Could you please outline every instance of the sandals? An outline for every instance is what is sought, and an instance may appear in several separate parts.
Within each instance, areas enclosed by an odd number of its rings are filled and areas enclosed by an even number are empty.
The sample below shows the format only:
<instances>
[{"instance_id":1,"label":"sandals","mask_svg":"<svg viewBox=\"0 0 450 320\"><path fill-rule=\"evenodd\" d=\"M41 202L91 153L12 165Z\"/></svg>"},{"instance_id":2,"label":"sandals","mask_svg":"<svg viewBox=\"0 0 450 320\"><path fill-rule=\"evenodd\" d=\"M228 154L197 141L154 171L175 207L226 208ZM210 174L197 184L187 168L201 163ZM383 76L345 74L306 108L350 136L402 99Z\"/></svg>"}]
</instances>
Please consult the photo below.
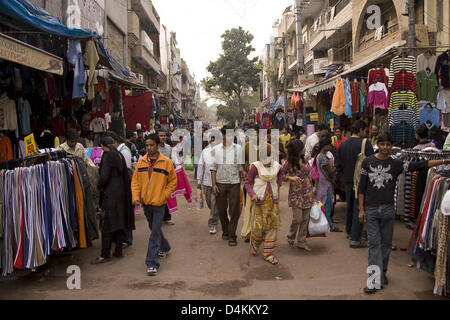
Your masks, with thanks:
<instances>
[{"instance_id":1,"label":"sandals","mask_svg":"<svg viewBox=\"0 0 450 320\"><path fill-rule=\"evenodd\" d=\"M252 245L249 250L250 250L250 252L253 256L257 256L258 254L258 253L254 248Z\"/></svg>"},{"instance_id":2,"label":"sandals","mask_svg":"<svg viewBox=\"0 0 450 320\"><path fill-rule=\"evenodd\" d=\"M230 247L234 247L237 246L237 240L233 239L229 240L228 244Z\"/></svg>"},{"instance_id":3,"label":"sandals","mask_svg":"<svg viewBox=\"0 0 450 320\"><path fill-rule=\"evenodd\" d=\"M278 259L274 256L272 256L274 255L270 256L266 258L265 257L265 261L273 265L277 265L279 263Z\"/></svg>"},{"instance_id":4,"label":"sandals","mask_svg":"<svg viewBox=\"0 0 450 320\"><path fill-rule=\"evenodd\" d=\"M93 261L92 260L91 264L101 264L109 262L111 260L108 258L98 257Z\"/></svg>"},{"instance_id":5,"label":"sandals","mask_svg":"<svg viewBox=\"0 0 450 320\"><path fill-rule=\"evenodd\" d=\"M411 262L410 264L409 262L407 266L410 268L414 268L415 266L415 264Z\"/></svg>"}]
</instances>

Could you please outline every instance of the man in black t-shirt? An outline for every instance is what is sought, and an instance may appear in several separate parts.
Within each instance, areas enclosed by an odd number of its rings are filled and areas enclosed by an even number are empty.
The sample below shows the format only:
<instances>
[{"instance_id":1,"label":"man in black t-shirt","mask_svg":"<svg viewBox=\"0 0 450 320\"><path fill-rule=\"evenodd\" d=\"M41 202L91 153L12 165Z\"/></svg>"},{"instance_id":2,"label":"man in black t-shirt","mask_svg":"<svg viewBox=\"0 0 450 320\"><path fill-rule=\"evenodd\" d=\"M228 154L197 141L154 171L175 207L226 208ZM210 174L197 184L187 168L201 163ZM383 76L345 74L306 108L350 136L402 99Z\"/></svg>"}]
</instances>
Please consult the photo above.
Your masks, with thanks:
<instances>
[{"instance_id":1,"label":"man in black t-shirt","mask_svg":"<svg viewBox=\"0 0 450 320\"><path fill-rule=\"evenodd\" d=\"M350 238L350 248L357 248L366 247L366 245L361 242L363 227L358 218L358 205L354 190L354 175L355 167L359 153L361 152L362 142L367 133L367 126L365 122L361 120L357 120L352 127L352 136L341 144L337 150L336 167L343 176L345 187L346 209L346 230L348 238ZM371 156L374 152L373 148L369 140L367 140L365 148L365 156Z\"/></svg>"},{"instance_id":2,"label":"man in black t-shirt","mask_svg":"<svg viewBox=\"0 0 450 320\"><path fill-rule=\"evenodd\" d=\"M450 159L444 160L425 161L415 162L405 162L398 160L392 159L390 155L393 145L392 137L387 133L383 133L379 136L377 145L379 149L379 153L366 158L363 162L361 170L361 175L358 192L359 208L359 219L361 223L366 222L369 242L368 258L369 272L375 272L370 276L375 281L363 290L366 293L373 293L382 288L382 285L387 285L388 281L386 276L390 253L392 249L392 239L396 212L395 211L394 197L396 184L398 176L406 171L414 172L424 170L439 165L450 164Z\"/></svg>"}]
</instances>

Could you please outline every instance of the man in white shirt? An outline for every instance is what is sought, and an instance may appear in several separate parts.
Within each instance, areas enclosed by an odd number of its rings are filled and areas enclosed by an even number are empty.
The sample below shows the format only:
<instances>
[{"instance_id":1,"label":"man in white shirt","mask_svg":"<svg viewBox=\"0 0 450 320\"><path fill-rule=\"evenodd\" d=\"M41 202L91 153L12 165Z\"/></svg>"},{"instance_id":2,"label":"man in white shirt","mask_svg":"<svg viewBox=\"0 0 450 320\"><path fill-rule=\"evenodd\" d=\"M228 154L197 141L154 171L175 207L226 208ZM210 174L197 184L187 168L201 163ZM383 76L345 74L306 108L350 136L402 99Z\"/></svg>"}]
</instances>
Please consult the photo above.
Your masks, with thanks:
<instances>
[{"instance_id":1,"label":"man in white shirt","mask_svg":"<svg viewBox=\"0 0 450 320\"><path fill-rule=\"evenodd\" d=\"M202 152L199 160L197 172L197 186L199 190L203 189L203 192L205 196L208 207L210 210L210 217L208 221L209 231L210 234L217 234L216 226L219 219L216 207L216 201L215 196L212 191L212 184L211 169L213 164L211 151L214 146L215 138L212 134L210 138L210 143Z\"/></svg>"},{"instance_id":2,"label":"man in white shirt","mask_svg":"<svg viewBox=\"0 0 450 320\"><path fill-rule=\"evenodd\" d=\"M216 197L217 208L223 231L222 239L227 240L230 247L237 247L237 240L236 231L240 214L240 189L241 177L243 177L243 166L245 160L242 148L233 142L234 134L227 135L227 128L221 128L222 134L223 142L212 149L212 154L213 164L211 168L212 180L212 186L213 192ZM228 206L230 209L230 218L228 218Z\"/></svg>"},{"instance_id":3,"label":"man in white shirt","mask_svg":"<svg viewBox=\"0 0 450 320\"><path fill-rule=\"evenodd\" d=\"M158 129L157 133L160 139L159 150L161 153L170 159L171 159L172 148L166 143L167 135L166 131L162 129Z\"/></svg>"},{"instance_id":4,"label":"man in white shirt","mask_svg":"<svg viewBox=\"0 0 450 320\"><path fill-rule=\"evenodd\" d=\"M318 144L321 137L328 133L329 129L327 125L322 123L318 125L318 129L317 132L307 138L306 143L305 150L305 159L308 160L312 157L312 153L315 146Z\"/></svg>"},{"instance_id":5,"label":"man in white shirt","mask_svg":"<svg viewBox=\"0 0 450 320\"><path fill-rule=\"evenodd\" d=\"M76 130L72 128L70 128L66 133L67 141L59 146L59 149L63 150L70 154L80 157L84 161L87 166L96 167L92 160L88 157L84 148L82 144L78 143L78 134Z\"/></svg>"}]
</instances>

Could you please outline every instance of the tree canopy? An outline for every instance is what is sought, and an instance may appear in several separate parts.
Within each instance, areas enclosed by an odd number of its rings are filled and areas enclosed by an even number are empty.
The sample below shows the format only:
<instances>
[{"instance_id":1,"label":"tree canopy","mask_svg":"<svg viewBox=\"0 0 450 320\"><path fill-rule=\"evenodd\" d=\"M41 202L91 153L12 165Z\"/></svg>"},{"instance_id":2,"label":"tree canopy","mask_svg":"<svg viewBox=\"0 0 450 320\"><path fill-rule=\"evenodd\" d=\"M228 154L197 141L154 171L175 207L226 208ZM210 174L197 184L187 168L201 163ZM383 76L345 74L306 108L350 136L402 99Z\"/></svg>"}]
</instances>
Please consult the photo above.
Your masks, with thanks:
<instances>
[{"instance_id":1,"label":"tree canopy","mask_svg":"<svg viewBox=\"0 0 450 320\"><path fill-rule=\"evenodd\" d=\"M236 113L233 111L237 102L238 119L242 119L244 106L242 98L245 94L252 90L255 92L259 90L260 79L259 75L261 68L257 62L258 58L249 59L249 55L255 50L251 45L254 36L240 27L227 30L221 37L223 38L222 45L222 52L216 61L211 61L206 70L212 75L202 80L202 84L207 92L215 98L223 102L222 107L229 107L231 115Z\"/></svg>"}]
</instances>

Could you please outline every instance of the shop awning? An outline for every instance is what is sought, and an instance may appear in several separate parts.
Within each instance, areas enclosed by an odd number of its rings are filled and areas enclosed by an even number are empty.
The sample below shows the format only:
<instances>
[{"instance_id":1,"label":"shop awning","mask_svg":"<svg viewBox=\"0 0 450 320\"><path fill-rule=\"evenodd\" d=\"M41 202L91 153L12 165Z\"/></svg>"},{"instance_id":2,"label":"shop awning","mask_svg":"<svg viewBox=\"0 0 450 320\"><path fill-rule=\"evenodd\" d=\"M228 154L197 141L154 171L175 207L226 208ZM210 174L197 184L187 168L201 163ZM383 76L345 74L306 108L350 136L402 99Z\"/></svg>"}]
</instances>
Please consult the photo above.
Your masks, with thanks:
<instances>
[{"instance_id":1,"label":"shop awning","mask_svg":"<svg viewBox=\"0 0 450 320\"><path fill-rule=\"evenodd\" d=\"M316 84L312 87L308 89L308 93L312 95L317 95L317 93L334 87L335 85L336 79L345 76L361 69L365 67L371 63L381 58L390 53L390 51L400 46L402 46L407 42L403 40L387 47L382 49L367 60L337 75L318 84Z\"/></svg>"},{"instance_id":2,"label":"shop awning","mask_svg":"<svg viewBox=\"0 0 450 320\"><path fill-rule=\"evenodd\" d=\"M60 20L60 19L50 14L46 11L27 0L0 0L0 17L3 19L8 19L8 23L16 26L19 30L23 30L26 25L28 25L36 29L41 30L53 35L57 35L73 39L90 39L94 38L97 40L101 64L111 68L116 72L125 77L129 77L130 73L129 69L120 64L117 60L112 57L106 49L101 39L101 36L91 30L72 28L65 26ZM33 31L31 30L24 30L27 31Z\"/></svg>"},{"instance_id":3,"label":"shop awning","mask_svg":"<svg viewBox=\"0 0 450 320\"><path fill-rule=\"evenodd\" d=\"M118 82L127 87L134 88L142 89L145 90L149 90L148 88L142 85L135 83L132 82L110 71L108 73L108 78L110 78L110 79Z\"/></svg>"},{"instance_id":4,"label":"shop awning","mask_svg":"<svg viewBox=\"0 0 450 320\"><path fill-rule=\"evenodd\" d=\"M43 71L59 75L63 75L63 59L40 49L0 33L0 59L2 59Z\"/></svg>"}]
</instances>

